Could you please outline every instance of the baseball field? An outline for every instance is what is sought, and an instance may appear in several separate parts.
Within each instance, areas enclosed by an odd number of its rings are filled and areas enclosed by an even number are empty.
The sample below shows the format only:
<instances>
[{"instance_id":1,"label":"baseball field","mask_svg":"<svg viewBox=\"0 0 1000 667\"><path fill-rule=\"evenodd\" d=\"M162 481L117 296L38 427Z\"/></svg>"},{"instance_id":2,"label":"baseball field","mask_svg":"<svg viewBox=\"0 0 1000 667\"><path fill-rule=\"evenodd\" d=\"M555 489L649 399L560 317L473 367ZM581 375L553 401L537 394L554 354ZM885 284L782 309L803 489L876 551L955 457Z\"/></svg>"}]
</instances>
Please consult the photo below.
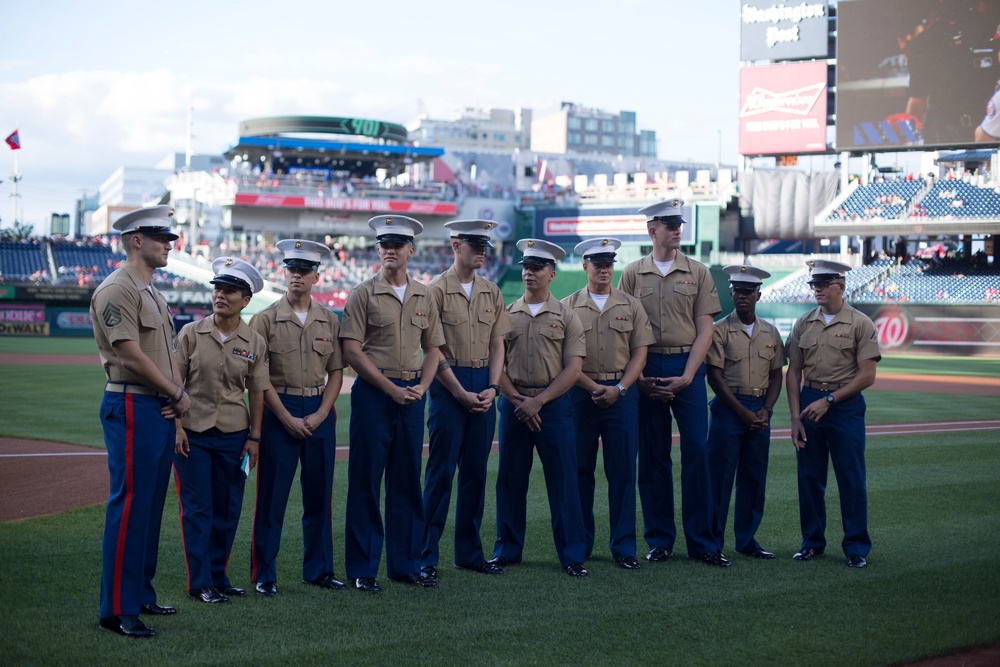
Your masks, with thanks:
<instances>
[{"instance_id":1,"label":"baseball field","mask_svg":"<svg viewBox=\"0 0 1000 667\"><path fill-rule=\"evenodd\" d=\"M441 587L431 591L383 582L383 594L371 596L352 591L325 591L301 585L301 536L298 489L292 491L278 564L279 596L269 599L251 594L225 605L203 605L186 597L176 496L171 485L164 516L156 584L160 603L177 606L178 615L148 621L160 634L154 641L135 641L97 631L101 543L108 474L97 410L105 382L92 340L0 339L0 662L6 665L133 664L265 665L276 664L734 664L895 665L933 659L929 664L1000 664L1000 360L889 356L879 364L879 383L866 393L869 429L867 452L870 526L874 545L866 570L853 571L843 564L837 488L832 473L828 487L828 554L814 562L792 562L799 540L795 463L784 398L776 405L765 514L757 539L779 558L762 562L735 555L732 569L710 568L685 558L682 538L670 561L631 572L617 568L608 551L606 501L599 492L596 512L598 539L587 580L562 575L555 556L542 472L536 464L531 483L525 561L498 578L451 569L450 527L442 541ZM252 473L229 572L235 586L249 586L249 543L254 477ZM343 575L342 545L347 463L339 463L335 475L334 528L337 575ZM492 458L482 533L488 550L493 540L496 457ZM349 396L338 399L338 440L346 455ZM679 506L679 463L674 469ZM731 556L731 521L726 552Z\"/></svg>"}]
</instances>

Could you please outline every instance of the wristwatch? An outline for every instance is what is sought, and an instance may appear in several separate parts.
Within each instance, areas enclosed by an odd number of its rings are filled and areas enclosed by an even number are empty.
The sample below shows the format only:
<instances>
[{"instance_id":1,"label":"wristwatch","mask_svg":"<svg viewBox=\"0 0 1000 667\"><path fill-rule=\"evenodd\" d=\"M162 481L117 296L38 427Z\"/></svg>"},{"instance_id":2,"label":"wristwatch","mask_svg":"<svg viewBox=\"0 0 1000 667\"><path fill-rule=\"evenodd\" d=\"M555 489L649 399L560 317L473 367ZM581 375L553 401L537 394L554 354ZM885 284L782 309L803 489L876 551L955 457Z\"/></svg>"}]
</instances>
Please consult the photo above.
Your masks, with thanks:
<instances>
[{"instance_id":1,"label":"wristwatch","mask_svg":"<svg viewBox=\"0 0 1000 667\"><path fill-rule=\"evenodd\" d=\"M621 384L617 384L616 387L619 391L619 395L623 397L627 394L627 389Z\"/></svg>"},{"instance_id":2,"label":"wristwatch","mask_svg":"<svg viewBox=\"0 0 1000 667\"><path fill-rule=\"evenodd\" d=\"M826 401L831 405L835 404L835 399L832 393L826 396Z\"/></svg>"},{"instance_id":3,"label":"wristwatch","mask_svg":"<svg viewBox=\"0 0 1000 667\"><path fill-rule=\"evenodd\" d=\"M492 384L487 387L494 390L497 398L501 395L501 389L499 385L497 384Z\"/></svg>"}]
</instances>

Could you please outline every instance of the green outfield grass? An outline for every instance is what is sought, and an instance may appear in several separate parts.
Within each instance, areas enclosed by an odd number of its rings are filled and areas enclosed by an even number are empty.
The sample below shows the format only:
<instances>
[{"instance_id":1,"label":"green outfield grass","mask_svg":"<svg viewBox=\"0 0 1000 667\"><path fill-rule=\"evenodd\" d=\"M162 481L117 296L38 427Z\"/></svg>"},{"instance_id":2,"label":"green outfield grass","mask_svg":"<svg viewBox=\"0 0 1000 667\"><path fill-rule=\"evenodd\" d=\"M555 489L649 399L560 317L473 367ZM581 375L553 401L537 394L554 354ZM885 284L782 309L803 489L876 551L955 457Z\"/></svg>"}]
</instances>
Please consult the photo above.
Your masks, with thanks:
<instances>
[{"instance_id":1,"label":"green outfield grass","mask_svg":"<svg viewBox=\"0 0 1000 667\"><path fill-rule=\"evenodd\" d=\"M608 552L606 500L597 494L598 541L587 580L573 580L560 572L554 551L541 466L536 463L531 481L525 562L498 578L451 570L451 525L442 541L442 578L439 590L416 590L384 581L381 596L318 590L301 585L300 495L294 484L279 559L279 597L267 600L253 595L224 606L199 605L186 598L175 492L168 492L157 580L160 601L178 606L178 616L149 621L161 635L152 643L128 640L97 631L103 507L98 506L30 520L0 524L0 654L3 664L197 664L201 665L368 664L738 664L887 665L1000 642L1000 544L1000 450L997 430L943 434L869 437L867 458L873 550L868 570L851 571L843 563L837 489L832 473L828 493L828 555L810 564L790 561L799 541L794 455L788 441L775 441L771 450L767 506L758 539L780 557L767 563L735 556L735 566L724 572L686 559L681 537L672 561L633 573L617 569ZM0 434L104 446L96 416L104 381L100 367L8 366L0 369ZM996 418L996 397L866 391L870 424ZM231 562L233 583L247 586L254 475L248 481L243 516ZM997 374L994 360L899 359L900 372L932 373L929 368L964 368L968 373ZM343 575L343 538L347 464L340 462L335 477L334 532L337 574ZM493 541L496 458L492 458L482 537L488 551ZM338 400L340 443L346 445L347 397ZM774 427L788 426L785 399L777 404ZM674 468L678 512L680 466ZM730 522L727 553L733 548Z\"/></svg>"}]
</instances>

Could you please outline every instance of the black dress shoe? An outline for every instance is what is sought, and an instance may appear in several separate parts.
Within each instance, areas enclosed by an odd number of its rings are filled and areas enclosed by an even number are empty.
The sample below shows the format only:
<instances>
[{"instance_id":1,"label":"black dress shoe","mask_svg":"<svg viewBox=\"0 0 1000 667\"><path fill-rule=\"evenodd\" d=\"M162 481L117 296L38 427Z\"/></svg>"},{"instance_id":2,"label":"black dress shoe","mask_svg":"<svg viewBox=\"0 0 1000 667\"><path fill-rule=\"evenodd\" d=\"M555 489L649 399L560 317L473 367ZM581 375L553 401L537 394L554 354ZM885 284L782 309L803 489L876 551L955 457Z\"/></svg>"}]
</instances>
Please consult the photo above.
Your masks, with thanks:
<instances>
[{"instance_id":1,"label":"black dress shoe","mask_svg":"<svg viewBox=\"0 0 1000 667\"><path fill-rule=\"evenodd\" d=\"M617 564L622 568L628 570L637 570L641 569L641 566L637 559L633 556L627 556L620 559L616 559Z\"/></svg>"},{"instance_id":2,"label":"black dress shoe","mask_svg":"<svg viewBox=\"0 0 1000 667\"><path fill-rule=\"evenodd\" d=\"M468 566L456 565L455 568L462 570L469 570L490 575L501 575L505 573L501 566L494 562L497 559L492 559L477 566Z\"/></svg>"},{"instance_id":3,"label":"black dress shoe","mask_svg":"<svg viewBox=\"0 0 1000 667\"><path fill-rule=\"evenodd\" d=\"M804 547L794 554L792 558L797 561L810 561L824 554L822 552L810 547Z\"/></svg>"},{"instance_id":4,"label":"black dress shoe","mask_svg":"<svg viewBox=\"0 0 1000 667\"><path fill-rule=\"evenodd\" d=\"M724 568L730 567L733 564L720 552L715 552L713 553L708 553L695 556L689 556L691 559L699 561L712 566Z\"/></svg>"},{"instance_id":5,"label":"black dress shoe","mask_svg":"<svg viewBox=\"0 0 1000 667\"><path fill-rule=\"evenodd\" d=\"M516 560L503 556L496 556L488 560L487 564L495 565L502 568L517 564L521 562L520 560Z\"/></svg>"},{"instance_id":6,"label":"black dress shoe","mask_svg":"<svg viewBox=\"0 0 1000 667\"><path fill-rule=\"evenodd\" d=\"M256 583L255 588L256 593L268 597L272 597L277 595L278 591L276 586L276 582L272 581L267 582L260 582Z\"/></svg>"},{"instance_id":7,"label":"black dress shoe","mask_svg":"<svg viewBox=\"0 0 1000 667\"><path fill-rule=\"evenodd\" d=\"M572 577L586 577L590 575L582 563L576 562L566 567L565 570L566 574Z\"/></svg>"},{"instance_id":8,"label":"black dress shoe","mask_svg":"<svg viewBox=\"0 0 1000 667\"><path fill-rule=\"evenodd\" d=\"M413 573L400 577L390 577L390 580L399 583L422 587L437 587L439 583L435 580L422 574Z\"/></svg>"},{"instance_id":9,"label":"black dress shoe","mask_svg":"<svg viewBox=\"0 0 1000 667\"><path fill-rule=\"evenodd\" d=\"M672 550L662 547L654 547L649 551L645 557L646 560L651 563L662 562L666 561L672 554Z\"/></svg>"},{"instance_id":10,"label":"black dress shoe","mask_svg":"<svg viewBox=\"0 0 1000 667\"><path fill-rule=\"evenodd\" d=\"M355 589L370 593L379 593L381 590L375 578L366 577L355 579L353 582Z\"/></svg>"},{"instance_id":11,"label":"black dress shoe","mask_svg":"<svg viewBox=\"0 0 1000 667\"><path fill-rule=\"evenodd\" d=\"M219 592L226 596L233 597L241 597L246 595L246 591L245 589L232 586L227 586L220 588L216 588Z\"/></svg>"},{"instance_id":12,"label":"black dress shoe","mask_svg":"<svg viewBox=\"0 0 1000 667\"><path fill-rule=\"evenodd\" d=\"M100 629L118 634L127 637L140 639L155 638L156 632L147 626L136 616L127 616L114 616L100 619Z\"/></svg>"},{"instance_id":13,"label":"black dress shoe","mask_svg":"<svg viewBox=\"0 0 1000 667\"><path fill-rule=\"evenodd\" d=\"M148 615L172 615L177 613L176 608L168 606L163 606L153 603L155 604L141 605L141 613Z\"/></svg>"},{"instance_id":14,"label":"black dress shoe","mask_svg":"<svg viewBox=\"0 0 1000 667\"><path fill-rule=\"evenodd\" d=\"M325 589L336 590L341 590L346 589L346 585L342 582L336 579L333 574L326 574L313 581L308 581L304 580L304 583Z\"/></svg>"},{"instance_id":15,"label":"black dress shoe","mask_svg":"<svg viewBox=\"0 0 1000 667\"><path fill-rule=\"evenodd\" d=\"M758 559L774 559L776 554L766 551L760 547L756 547L751 549L737 552L745 556Z\"/></svg>"},{"instance_id":16,"label":"black dress shoe","mask_svg":"<svg viewBox=\"0 0 1000 667\"><path fill-rule=\"evenodd\" d=\"M438 580L438 571L436 566L430 565L426 565L421 568L422 575L426 577L434 580Z\"/></svg>"},{"instance_id":17,"label":"black dress shoe","mask_svg":"<svg viewBox=\"0 0 1000 667\"><path fill-rule=\"evenodd\" d=\"M847 563L848 567L858 569L863 568L867 566L867 562L865 556L855 555L851 555L847 557Z\"/></svg>"},{"instance_id":18,"label":"black dress shoe","mask_svg":"<svg viewBox=\"0 0 1000 667\"><path fill-rule=\"evenodd\" d=\"M188 591L188 595L195 600L205 603L216 604L229 602L229 598L221 593L213 587L201 589L192 589Z\"/></svg>"}]
</instances>

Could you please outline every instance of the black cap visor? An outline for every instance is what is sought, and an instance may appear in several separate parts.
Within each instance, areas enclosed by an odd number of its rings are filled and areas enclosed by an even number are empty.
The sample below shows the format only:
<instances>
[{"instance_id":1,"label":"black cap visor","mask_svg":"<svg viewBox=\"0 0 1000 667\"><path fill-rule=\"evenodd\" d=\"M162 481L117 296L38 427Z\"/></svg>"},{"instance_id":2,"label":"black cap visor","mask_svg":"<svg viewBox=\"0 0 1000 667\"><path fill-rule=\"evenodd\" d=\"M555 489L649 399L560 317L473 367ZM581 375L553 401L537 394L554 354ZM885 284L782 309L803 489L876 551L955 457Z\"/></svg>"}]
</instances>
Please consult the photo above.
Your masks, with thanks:
<instances>
[{"instance_id":1,"label":"black cap visor","mask_svg":"<svg viewBox=\"0 0 1000 667\"><path fill-rule=\"evenodd\" d=\"M122 232L122 235L138 232L146 236L165 236L171 241L179 239L179 235L173 232L169 227L163 226L156 227L152 226L148 227L143 227L137 230L133 229Z\"/></svg>"},{"instance_id":2,"label":"black cap visor","mask_svg":"<svg viewBox=\"0 0 1000 667\"><path fill-rule=\"evenodd\" d=\"M584 255L584 260L597 264L601 264L616 263L616 253L612 252L606 252L604 253L596 253Z\"/></svg>"},{"instance_id":3,"label":"black cap visor","mask_svg":"<svg viewBox=\"0 0 1000 667\"><path fill-rule=\"evenodd\" d=\"M487 247L492 248L493 246L488 237L480 235L461 233L463 234L458 234L456 238L474 247Z\"/></svg>"},{"instance_id":4,"label":"black cap visor","mask_svg":"<svg viewBox=\"0 0 1000 667\"><path fill-rule=\"evenodd\" d=\"M405 244L413 242L413 237L396 234L384 234L377 237L377 243L392 243Z\"/></svg>"},{"instance_id":5,"label":"black cap visor","mask_svg":"<svg viewBox=\"0 0 1000 667\"><path fill-rule=\"evenodd\" d=\"M302 258L292 258L290 259L285 259L284 264L286 268L300 269L313 271L317 270L319 264Z\"/></svg>"},{"instance_id":6,"label":"black cap visor","mask_svg":"<svg viewBox=\"0 0 1000 667\"><path fill-rule=\"evenodd\" d=\"M210 281L210 284L219 285L225 285L237 288L252 294L253 292L252 287L245 281L232 275L217 275Z\"/></svg>"}]
</instances>

